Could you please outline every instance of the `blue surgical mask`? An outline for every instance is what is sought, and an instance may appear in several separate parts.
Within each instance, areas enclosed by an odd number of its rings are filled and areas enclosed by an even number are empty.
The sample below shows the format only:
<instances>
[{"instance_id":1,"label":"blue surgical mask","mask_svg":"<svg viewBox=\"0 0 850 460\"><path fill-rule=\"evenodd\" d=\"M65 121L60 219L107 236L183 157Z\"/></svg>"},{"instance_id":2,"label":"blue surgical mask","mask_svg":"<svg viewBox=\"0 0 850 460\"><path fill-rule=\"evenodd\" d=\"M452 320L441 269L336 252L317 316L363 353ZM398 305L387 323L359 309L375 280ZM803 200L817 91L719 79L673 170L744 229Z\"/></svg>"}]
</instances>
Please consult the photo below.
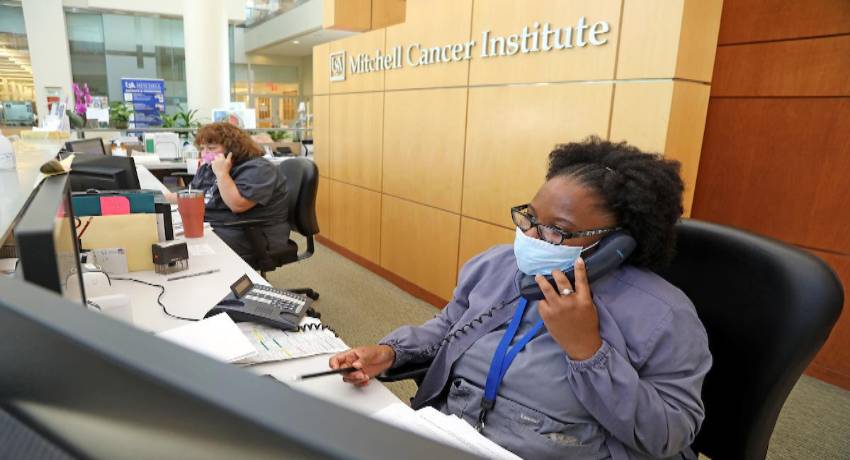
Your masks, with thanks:
<instances>
[{"instance_id":1,"label":"blue surgical mask","mask_svg":"<svg viewBox=\"0 0 850 460\"><path fill-rule=\"evenodd\" d=\"M547 275L556 270L564 271L572 267L583 251L594 246L599 242L585 248L580 246L554 245L540 239L529 237L517 227L514 245L514 252L519 270L526 275Z\"/></svg>"}]
</instances>

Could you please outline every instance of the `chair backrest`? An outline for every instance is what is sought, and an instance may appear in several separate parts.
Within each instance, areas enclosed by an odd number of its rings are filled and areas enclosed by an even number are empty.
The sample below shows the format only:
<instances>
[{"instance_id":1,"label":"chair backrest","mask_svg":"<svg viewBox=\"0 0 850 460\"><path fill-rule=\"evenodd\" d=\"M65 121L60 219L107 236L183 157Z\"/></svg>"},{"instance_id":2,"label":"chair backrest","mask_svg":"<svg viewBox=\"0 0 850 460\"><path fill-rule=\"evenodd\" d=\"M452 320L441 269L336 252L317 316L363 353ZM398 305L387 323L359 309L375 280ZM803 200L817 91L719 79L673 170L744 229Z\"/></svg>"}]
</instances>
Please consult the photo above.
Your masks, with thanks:
<instances>
[{"instance_id":1,"label":"chair backrest","mask_svg":"<svg viewBox=\"0 0 850 460\"><path fill-rule=\"evenodd\" d=\"M286 183L288 206L288 220L293 229L306 237L312 236L320 232L316 214L316 200L319 177L318 169L314 161L301 157L297 157L282 161L278 167L279 172L285 177Z\"/></svg>"},{"instance_id":2,"label":"chair backrest","mask_svg":"<svg viewBox=\"0 0 850 460\"><path fill-rule=\"evenodd\" d=\"M772 431L783 403L805 368L826 340L842 309L843 299L842 285L830 268L818 258L780 242L728 227L695 220L685 219L677 225L677 252L672 264L659 274L685 292L694 304L707 331L714 364L704 383L703 398L706 409L706 419L694 445L696 450L712 458L735 459L764 459Z\"/></svg>"}]
</instances>

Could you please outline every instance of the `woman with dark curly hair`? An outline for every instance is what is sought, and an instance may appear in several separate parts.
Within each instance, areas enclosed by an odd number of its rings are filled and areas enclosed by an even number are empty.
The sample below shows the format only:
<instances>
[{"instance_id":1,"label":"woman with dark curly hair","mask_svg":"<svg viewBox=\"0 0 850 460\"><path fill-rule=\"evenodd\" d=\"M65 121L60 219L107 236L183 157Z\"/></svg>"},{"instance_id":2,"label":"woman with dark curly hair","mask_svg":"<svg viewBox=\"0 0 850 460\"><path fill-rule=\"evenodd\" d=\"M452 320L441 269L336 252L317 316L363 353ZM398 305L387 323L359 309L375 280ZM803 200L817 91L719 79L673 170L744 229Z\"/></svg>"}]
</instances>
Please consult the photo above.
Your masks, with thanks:
<instances>
[{"instance_id":1,"label":"woman with dark curly hair","mask_svg":"<svg viewBox=\"0 0 850 460\"><path fill-rule=\"evenodd\" d=\"M259 219L269 223L263 227L270 251L284 248L289 238L290 227L287 221L287 203L285 179L277 170L276 166L264 158L262 149L242 130L228 123L220 122L205 125L198 130L194 141L200 152L202 162L191 184L191 188L205 191L205 220L211 223L216 234L244 259L249 260L254 257L252 248L241 229L224 227L217 224L243 220ZM169 200L176 202L176 196L169 195Z\"/></svg>"},{"instance_id":2,"label":"woman with dark curly hair","mask_svg":"<svg viewBox=\"0 0 850 460\"><path fill-rule=\"evenodd\" d=\"M388 369L410 364L432 362L411 404L415 409L428 405L464 419L490 439L524 458L616 458L695 458L690 448L705 415L700 390L711 363L706 333L689 298L652 271L669 262L674 246L674 226L682 212L682 183L677 162L642 152L624 143L611 143L592 136L583 142L560 145L550 155L546 180L530 203L512 208L511 213L517 227L514 245L496 246L470 260L463 268L452 300L435 318L420 326L402 326L375 345L352 349L331 357L330 367L352 366L359 369L344 376L345 380L359 386ZM616 231L628 232L638 243L624 264L589 283L583 257L590 257L600 240ZM533 275L545 298L537 302L520 297L519 281ZM575 284L560 271L574 266ZM542 277L551 273L557 289Z\"/></svg>"}]
</instances>

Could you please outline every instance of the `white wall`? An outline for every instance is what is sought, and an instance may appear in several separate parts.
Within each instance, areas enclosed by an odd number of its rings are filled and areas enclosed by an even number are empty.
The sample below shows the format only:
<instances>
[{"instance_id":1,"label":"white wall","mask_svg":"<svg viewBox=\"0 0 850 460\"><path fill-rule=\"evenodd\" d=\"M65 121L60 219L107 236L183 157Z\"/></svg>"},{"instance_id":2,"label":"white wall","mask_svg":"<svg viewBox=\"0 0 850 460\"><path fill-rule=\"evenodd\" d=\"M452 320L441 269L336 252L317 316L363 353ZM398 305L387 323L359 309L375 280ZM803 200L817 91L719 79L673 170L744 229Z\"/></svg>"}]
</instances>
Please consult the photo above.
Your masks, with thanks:
<instances>
[{"instance_id":1,"label":"white wall","mask_svg":"<svg viewBox=\"0 0 850 460\"><path fill-rule=\"evenodd\" d=\"M36 97L36 105L38 114L41 120L47 115L46 87L61 87L70 104L73 104L72 77L68 42L62 0L23 0L22 4L27 32L27 38L33 74Z\"/></svg>"}]
</instances>

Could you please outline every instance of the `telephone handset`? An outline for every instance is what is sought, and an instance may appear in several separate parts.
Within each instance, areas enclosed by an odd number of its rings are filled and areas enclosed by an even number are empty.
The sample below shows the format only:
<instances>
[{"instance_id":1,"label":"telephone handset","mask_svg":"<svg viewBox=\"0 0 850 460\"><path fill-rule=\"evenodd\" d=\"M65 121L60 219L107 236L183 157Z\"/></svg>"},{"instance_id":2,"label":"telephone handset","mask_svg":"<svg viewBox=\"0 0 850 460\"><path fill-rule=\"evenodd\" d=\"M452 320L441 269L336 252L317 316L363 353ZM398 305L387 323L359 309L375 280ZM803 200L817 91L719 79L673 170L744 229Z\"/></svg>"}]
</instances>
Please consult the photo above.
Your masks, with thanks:
<instances>
[{"instance_id":1,"label":"telephone handset","mask_svg":"<svg viewBox=\"0 0 850 460\"><path fill-rule=\"evenodd\" d=\"M591 283L620 266L636 247L636 240L624 231L617 231L603 238L600 242L595 252L585 260L588 280ZM542 300L544 296L533 276L524 276L520 281L520 295L530 301ZM573 286L575 282L573 266L564 272ZM546 280L557 290L556 282L551 275L545 275Z\"/></svg>"}]
</instances>

